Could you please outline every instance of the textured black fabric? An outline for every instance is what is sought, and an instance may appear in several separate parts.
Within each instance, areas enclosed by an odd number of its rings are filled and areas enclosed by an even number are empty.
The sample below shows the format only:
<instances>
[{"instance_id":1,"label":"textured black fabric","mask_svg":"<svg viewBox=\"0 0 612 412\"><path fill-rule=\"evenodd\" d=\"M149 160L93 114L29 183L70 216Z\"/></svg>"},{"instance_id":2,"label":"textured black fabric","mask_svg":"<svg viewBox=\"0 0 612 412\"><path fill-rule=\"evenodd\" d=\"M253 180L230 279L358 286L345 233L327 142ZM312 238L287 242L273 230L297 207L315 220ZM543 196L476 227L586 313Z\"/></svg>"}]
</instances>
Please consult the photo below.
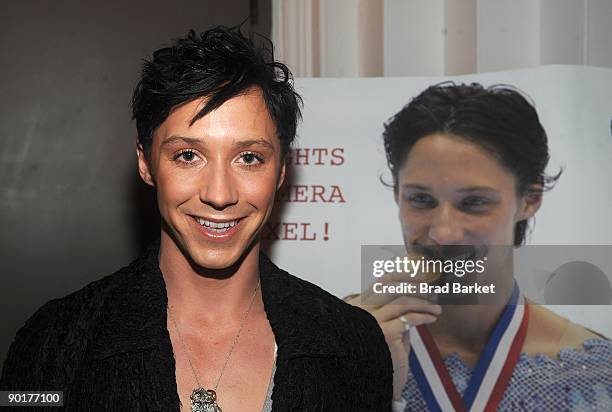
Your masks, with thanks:
<instances>
[{"instance_id":1,"label":"textured black fabric","mask_svg":"<svg viewBox=\"0 0 612 412\"><path fill-rule=\"evenodd\" d=\"M173 352L166 324L167 295L164 281L158 265L158 245L153 245L145 254L128 266L65 297L48 302L35 313L20 330L10 348L0 380L0 390L63 390L65 410L76 411L175 411L179 409ZM293 276L275 266L263 253L260 258L261 287L264 305L278 348L272 398L274 411L389 411L392 397L392 363L384 337L374 318L365 311L351 306L314 285Z\"/></svg>"}]
</instances>

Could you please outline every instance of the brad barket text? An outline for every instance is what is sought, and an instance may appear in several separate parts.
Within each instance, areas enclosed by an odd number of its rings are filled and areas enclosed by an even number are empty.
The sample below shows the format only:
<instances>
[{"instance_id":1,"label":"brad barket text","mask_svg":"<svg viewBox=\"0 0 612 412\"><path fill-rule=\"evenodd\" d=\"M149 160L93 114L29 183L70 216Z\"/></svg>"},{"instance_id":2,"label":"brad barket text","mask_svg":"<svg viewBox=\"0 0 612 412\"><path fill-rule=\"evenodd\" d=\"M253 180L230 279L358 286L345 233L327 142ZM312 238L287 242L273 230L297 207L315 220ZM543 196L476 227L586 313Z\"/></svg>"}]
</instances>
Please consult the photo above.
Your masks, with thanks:
<instances>
[{"instance_id":1,"label":"brad barket text","mask_svg":"<svg viewBox=\"0 0 612 412\"><path fill-rule=\"evenodd\" d=\"M448 294L495 294L496 285L492 283L484 285L477 282L468 285L458 282L447 283L442 285L431 285L425 282L410 283L406 282L402 282L398 284L388 285L379 282L372 284L372 289L375 294Z\"/></svg>"}]
</instances>

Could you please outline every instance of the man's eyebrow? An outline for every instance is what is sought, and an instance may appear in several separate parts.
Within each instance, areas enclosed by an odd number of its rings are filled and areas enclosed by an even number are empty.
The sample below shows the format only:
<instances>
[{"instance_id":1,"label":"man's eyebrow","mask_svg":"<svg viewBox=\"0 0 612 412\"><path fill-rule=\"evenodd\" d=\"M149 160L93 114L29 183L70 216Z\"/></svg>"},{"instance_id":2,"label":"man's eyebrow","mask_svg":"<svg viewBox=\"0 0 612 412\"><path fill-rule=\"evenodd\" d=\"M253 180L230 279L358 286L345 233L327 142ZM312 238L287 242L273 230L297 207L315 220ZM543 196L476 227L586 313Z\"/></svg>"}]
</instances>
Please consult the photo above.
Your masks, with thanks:
<instances>
[{"instance_id":1,"label":"man's eyebrow","mask_svg":"<svg viewBox=\"0 0 612 412\"><path fill-rule=\"evenodd\" d=\"M236 147L241 148L247 148L252 146L261 145L266 147L272 150L274 150L274 146L273 145L269 140L265 139L261 138L263 139L253 139L237 141L235 144Z\"/></svg>"},{"instance_id":2,"label":"man's eyebrow","mask_svg":"<svg viewBox=\"0 0 612 412\"><path fill-rule=\"evenodd\" d=\"M162 142L161 146L171 145L175 143L180 142L192 145L206 145L203 139L181 136L173 135ZM241 140L236 142L235 146L241 149L250 147L260 145L264 146L274 151L274 145L267 139L262 138L260 139L255 139Z\"/></svg>"},{"instance_id":3,"label":"man's eyebrow","mask_svg":"<svg viewBox=\"0 0 612 412\"><path fill-rule=\"evenodd\" d=\"M179 136L174 135L164 140L161 145L162 147L164 146L173 144L177 142L181 142L193 145L203 145L204 141L201 139L189 137Z\"/></svg>"}]
</instances>

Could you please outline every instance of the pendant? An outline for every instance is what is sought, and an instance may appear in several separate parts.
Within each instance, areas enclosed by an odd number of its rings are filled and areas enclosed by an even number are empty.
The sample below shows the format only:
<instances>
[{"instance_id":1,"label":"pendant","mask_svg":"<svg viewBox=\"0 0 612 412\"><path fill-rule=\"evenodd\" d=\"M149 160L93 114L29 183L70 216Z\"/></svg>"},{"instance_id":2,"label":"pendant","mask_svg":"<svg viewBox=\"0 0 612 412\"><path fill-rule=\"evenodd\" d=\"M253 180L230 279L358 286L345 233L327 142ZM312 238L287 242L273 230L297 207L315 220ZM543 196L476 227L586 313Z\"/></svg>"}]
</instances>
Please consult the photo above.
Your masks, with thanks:
<instances>
[{"instance_id":1,"label":"pendant","mask_svg":"<svg viewBox=\"0 0 612 412\"><path fill-rule=\"evenodd\" d=\"M191 403L191 412L223 412L219 406L216 401L216 395L215 391L210 389L206 390L200 387L193 390L191 397L190 395Z\"/></svg>"}]
</instances>

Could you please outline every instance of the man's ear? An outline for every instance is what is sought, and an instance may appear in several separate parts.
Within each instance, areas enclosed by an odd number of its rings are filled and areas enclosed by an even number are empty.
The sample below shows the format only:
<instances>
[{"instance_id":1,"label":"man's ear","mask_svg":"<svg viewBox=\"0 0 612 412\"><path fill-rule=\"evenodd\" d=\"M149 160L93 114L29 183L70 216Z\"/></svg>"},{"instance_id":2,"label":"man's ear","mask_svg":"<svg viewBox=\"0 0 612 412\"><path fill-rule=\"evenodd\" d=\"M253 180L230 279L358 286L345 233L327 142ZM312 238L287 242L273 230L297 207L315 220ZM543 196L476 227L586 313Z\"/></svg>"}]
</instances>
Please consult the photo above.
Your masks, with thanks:
<instances>
[{"instance_id":1,"label":"man's ear","mask_svg":"<svg viewBox=\"0 0 612 412\"><path fill-rule=\"evenodd\" d=\"M141 143L137 143L137 150L138 166L139 174L142 180L147 184L155 188L155 182L152 175L149 163L144 152L144 150Z\"/></svg>"},{"instance_id":2,"label":"man's ear","mask_svg":"<svg viewBox=\"0 0 612 412\"><path fill-rule=\"evenodd\" d=\"M535 215L536 212L538 211L542 204L542 184L534 184L528 188L527 192L522 198L519 207L518 216L517 221L527 220Z\"/></svg>"},{"instance_id":3,"label":"man's ear","mask_svg":"<svg viewBox=\"0 0 612 412\"><path fill-rule=\"evenodd\" d=\"M283 184L285 179L286 173L286 163L283 161L281 165L280 171L277 184L277 190L279 190Z\"/></svg>"}]
</instances>

